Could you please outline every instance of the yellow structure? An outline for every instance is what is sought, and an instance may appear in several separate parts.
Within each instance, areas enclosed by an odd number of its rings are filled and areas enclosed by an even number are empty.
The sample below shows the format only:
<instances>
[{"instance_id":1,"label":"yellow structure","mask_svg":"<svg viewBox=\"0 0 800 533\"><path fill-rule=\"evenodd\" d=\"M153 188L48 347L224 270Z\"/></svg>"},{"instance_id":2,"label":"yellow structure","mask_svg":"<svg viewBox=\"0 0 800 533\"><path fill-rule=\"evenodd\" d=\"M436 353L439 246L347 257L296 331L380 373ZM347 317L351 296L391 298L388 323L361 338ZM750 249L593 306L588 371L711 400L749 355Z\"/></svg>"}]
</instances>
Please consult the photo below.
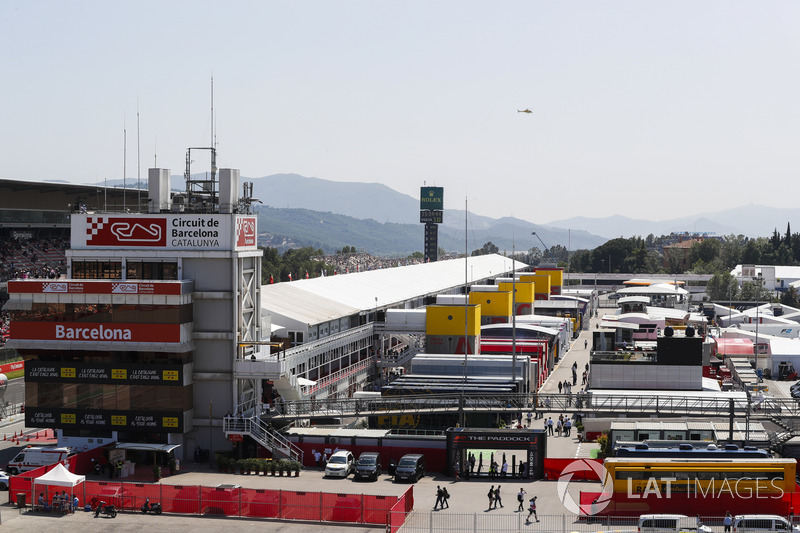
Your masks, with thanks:
<instances>
[{"instance_id":1,"label":"yellow structure","mask_svg":"<svg viewBox=\"0 0 800 533\"><path fill-rule=\"evenodd\" d=\"M536 274L548 274L550 277L550 290L549 294L555 295L559 295L562 293L563 277L563 268L535 268L534 270Z\"/></svg>"},{"instance_id":2,"label":"yellow structure","mask_svg":"<svg viewBox=\"0 0 800 533\"><path fill-rule=\"evenodd\" d=\"M511 291L504 291L472 291L469 295L469 303L473 305L479 305L481 310L481 324L487 324L501 322L508 322L511 316L512 310L512 301L513 295Z\"/></svg>"},{"instance_id":3,"label":"yellow structure","mask_svg":"<svg viewBox=\"0 0 800 533\"><path fill-rule=\"evenodd\" d=\"M498 287L503 291L513 292L515 286L516 288L516 298L512 301L516 306L515 315L528 315L533 314L533 303L535 299L535 283L519 281L515 283L511 282L502 282L498 283Z\"/></svg>"},{"instance_id":4,"label":"yellow structure","mask_svg":"<svg viewBox=\"0 0 800 533\"><path fill-rule=\"evenodd\" d=\"M426 353L448 354L465 353L464 341L465 332L467 342L466 353L479 353L480 345L481 305L473 305L463 306L459 305L431 305L426 308Z\"/></svg>"},{"instance_id":5,"label":"yellow structure","mask_svg":"<svg viewBox=\"0 0 800 533\"><path fill-rule=\"evenodd\" d=\"M549 274L536 274L524 274L520 275L520 281L525 282L530 282L534 284L534 290L535 300L548 300L551 293L551 278Z\"/></svg>"}]
</instances>

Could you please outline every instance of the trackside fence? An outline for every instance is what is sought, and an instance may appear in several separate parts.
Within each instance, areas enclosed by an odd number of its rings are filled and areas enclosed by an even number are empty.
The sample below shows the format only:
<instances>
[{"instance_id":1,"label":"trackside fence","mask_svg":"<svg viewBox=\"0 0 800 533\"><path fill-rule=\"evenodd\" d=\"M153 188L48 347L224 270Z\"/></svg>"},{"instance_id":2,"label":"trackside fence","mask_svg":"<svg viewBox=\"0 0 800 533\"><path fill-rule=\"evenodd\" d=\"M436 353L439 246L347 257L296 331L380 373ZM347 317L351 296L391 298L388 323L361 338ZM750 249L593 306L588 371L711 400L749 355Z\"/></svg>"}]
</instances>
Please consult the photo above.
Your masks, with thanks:
<instances>
[{"instance_id":1,"label":"trackside fence","mask_svg":"<svg viewBox=\"0 0 800 533\"><path fill-rule=\"evenodd\" d=\"M406 518L405 523L398 531L402 533L429 533L454 532L463 533L484 533L518 531L530 531L538 533L594 533L611 530L615 533L638 533L638 516L626 516L578 517L572 514L563 515L539 514L537 522L532 515L531 520L527 522L528 512L527 508L521 512L500 512L496 511L467 514L450 513L446 510L434 512L413 512ZM711 528L714 533L724 533L723 516L697 516L698 522ZM788 519L798 523L800 517L789 516ZM681 513L680 508L672 512ZM391 515L389 521L394 520Z\"/></svg>"}]
</instances>

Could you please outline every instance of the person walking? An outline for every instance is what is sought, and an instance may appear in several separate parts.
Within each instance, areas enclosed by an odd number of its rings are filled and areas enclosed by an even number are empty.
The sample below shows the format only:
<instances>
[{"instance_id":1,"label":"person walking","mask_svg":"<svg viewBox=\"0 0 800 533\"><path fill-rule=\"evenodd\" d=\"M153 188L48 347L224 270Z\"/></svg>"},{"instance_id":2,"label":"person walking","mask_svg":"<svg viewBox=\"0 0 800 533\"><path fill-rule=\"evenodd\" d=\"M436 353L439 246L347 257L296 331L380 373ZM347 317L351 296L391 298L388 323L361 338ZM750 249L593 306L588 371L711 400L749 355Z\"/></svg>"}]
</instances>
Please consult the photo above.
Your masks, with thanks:
<instances>
[{"instance_id":1,"label":"person walking","mask_svg":"<svg viewBox=\"0 0 800 533\"><path fill-rule=\"evenodd\" d=\"M529 524L531 515L535 516L536 522L539 522L538 516L536 512L536 501L537 497L535 496L529 500L529 513L526 519L526 524Z\"/></svg>"},{"instance_id":2,"label":"person walking","mask_svg":"<svg viewBox=\"0 0 800 533\"><path fill-rule=\"evenodd\" d=\"M447 508L449 508L449 503L448 501L450 496L445 486L442 489L442 509L446 505Z\"/></svg>"},{"instance_id":3,"label":"person walking","mask_svg":"<svg viewBox=\"0 0 800 533\"><path fill-rule=\"evenodd\" d=\"M587 349L588 345L588 341L589 340L585 339L584 344L584 349Z\"/></svg>"},{"instance_id":4,"label":"person walking","mask_svg":"<svg viewBox=\"0 0 800 533\"><path fill-rule=\"evenodd\" d=\"M724 531L724 533L730 533L731 531L732 521L732 517L730 511L727 511L723 521Z\"/></svg>"},{"instance_id":5,"label":"person walking","mask_svg":"<svg viewBox=\"0 0 800 533\"><path fill-rule=\"evenodd\" d=\"M493 506L495 494L494 490L494 486L492 485L489 490L487 495L489 500L489 506L488 510L491 510Z\"/></svg>"},{"instance_id":6,"label":"person walking","mask_svg":"<svg viewBox=\"0 0 800 533\"><path fill-rule=\"evenodd\" d=\"M460 471L460 463L457 459L454 466L455 482L458 482L460 478L459 479Z\"/></svg>"},{"instance_id":7,"label":"person walking","mask_svg":"<svg viewBox=\"0 0 800 533\"><path fill-rule=\"evenodd\" d=\"M475 457L473 453L470 453L469 456L468 460L470 472L470 476L474 473L475 463Z\"/></svg>"},{"instance_id":8,"label":"person walking","mask_svg":"<svg viewBox=\"0 0 800 533\"><path fill-rule=\"evenodd\" d=\"M500 493L500 485L498 485L494 492L494 507L497 508L498 503L502 509L503 506L502 501Z\"/></svg>"},{"instance_id":9,"label":"person walking","mask_svg":"<svg viewBox=\"0 0 800 533\"><path fill-rule=\"evenodd\" d=\"M435 504L433 510L438 510L436 509L440 507L443 508L443 492L441 487L437 485L436 499Z\"/></svg>"},{"instance_id":10,"label":"person walking","mask_svg":"<svg viewBox=\"0 0 800 533\"><path fill-rule=\"evenodd\" d=\"M548 434L552 436L554 435L554 423L552 419L552 417L548 417L547 424L548 428Z\"/></svg>"},{"instance_id":11,"label":"person walking","mask_svg":"<svg viewBox=\"0 0 800 533\"><path fill-rule=\"evenodd\" d=\"M563 419L559 418L556 423L556 435L560 437L562 432L562 420Z\"/></svg>"},{"instance_id":12,"label":"person walking","mask_svg":"<svg viewBox=\"0 0 800 533\"><path fill-rule=\"evenodd\" d=\"M533 412L531 411L529 411L526 415L527 423L527 427L530 428L532 423L533 416Z\"/></svg>"},{"instance_id":13,"label":"person walking","mask_svg":"<svg viewBox=\"0 0 800 533\"><path fill-rule=\"evenodd\" d=\"M558 383L558 393L561 394L561 390L564 386L564 383L560 381Z\"/></svg>"},{"instance_id":14,"label":"person walking","mask_svg":"<svg viewBox=\"0 0 800 533\"><path fill-rule=\"evenodd\" d=\"M508 464L504 459L504 461L501 467L501 476L502 478L506 478L508 470Z\"/></svg>"},{"instance_id":15,"label":"person walking","mask_svg":"<svg viewBox=\"0 0 800 533\"><path fill-rule=\"evenodd\" d=\"M524 504L524 498L526 494L526 491L521 487L517 495L518 504L518 508L516 512L523 512L524 510L523 506Z\"/></svg>"},{"instance_id":16,"label":"person walking","mask_svg":"<svg viewBox=\"0 0 800 533\"><path fill-rule=\"evenodd\" d=\"M571 432L571 424L572 426L571 419L567 418L564 423L564 432L566 437L569 437Z\"/></svg>"}]
</instances>

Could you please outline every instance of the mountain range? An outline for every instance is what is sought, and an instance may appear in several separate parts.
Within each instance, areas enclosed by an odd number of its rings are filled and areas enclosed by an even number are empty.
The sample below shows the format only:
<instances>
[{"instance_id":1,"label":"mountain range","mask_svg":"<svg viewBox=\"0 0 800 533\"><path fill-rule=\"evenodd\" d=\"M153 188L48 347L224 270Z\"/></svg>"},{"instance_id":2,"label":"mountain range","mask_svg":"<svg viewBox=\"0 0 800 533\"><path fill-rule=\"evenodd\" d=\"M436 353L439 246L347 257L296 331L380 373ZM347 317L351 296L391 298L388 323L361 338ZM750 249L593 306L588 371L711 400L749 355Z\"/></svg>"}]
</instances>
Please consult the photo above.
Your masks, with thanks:
<instances>
[{"instance_id":1,"label":"mountain range","mask_svg":"<svg viewBox=\"0 0 800 533\"><path fill-rule=\"evenodd\" d=\"M269 237L270 244L280 247L297 246L313 246L329 251L348 245L379 255L403 255L422 250L424 238L423 225L419 223L419 199L399 192L379 183L338 182L293 174L276 174L258 178L241 178L253 182L253 195L264 204L257 209L260 219L259 229ZM443 221L439 226L438 245L448 251L463 253L466 236L468 250L474 250L491 241L502 251L523 250L561 245L571 250L592 249L613 238L689 232L712 235L742 234L749 237L768 236L776 229L781 233L785 233L787 222L800 229L800 209L775 208L750 204L736 208L660 221L633 219L619 215L601 218L575 217L539 224L513 217L493 218L469 213L466 233L464 210L445 210ZM172 176L171 185L176 191L185 189L183 175Z\"/></svg>"}]
</instances>

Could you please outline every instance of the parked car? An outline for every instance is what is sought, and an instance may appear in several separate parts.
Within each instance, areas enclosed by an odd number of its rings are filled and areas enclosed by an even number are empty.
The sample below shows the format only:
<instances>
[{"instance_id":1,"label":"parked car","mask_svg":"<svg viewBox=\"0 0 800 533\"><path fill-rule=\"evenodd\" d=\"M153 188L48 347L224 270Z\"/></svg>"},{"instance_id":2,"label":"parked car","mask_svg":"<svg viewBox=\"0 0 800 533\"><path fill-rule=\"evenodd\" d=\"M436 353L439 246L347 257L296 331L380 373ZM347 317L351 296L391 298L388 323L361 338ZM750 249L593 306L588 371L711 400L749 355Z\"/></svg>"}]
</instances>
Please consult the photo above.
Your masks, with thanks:
<instances>
[{"instance_id":1,"label":"parked car","mask_svg":"<svg viewBox=\"0 0 800 533\"><path fill-rule=\"evenodd\" d=\"M9 476L5 471L1 470L0 471L0 490L7 490L9 487Z\"/></svg>"},{"instance_id":2,"label":"parked car","mask_svg":"<svg viewBox=\"0 0 800 533\"><path fill-rule=\"evenodd\" d=\"M354 479L369 479L376 481L380 475L381 463L381 456L379 452L363 452L359 456L355 466Z\"/></svg>"},{"instance_id":3,"label":"parked car","mask_svg":"<svg viewBox=\"0 0 800 533\"><path fill-rule=\"evenodd\" d=\"M348 451L342 450L336 452L329 458L325 467L325 471L324 475L327 477L339 477L346 478L350 473L354 471L355 465L355 460L353 454Z\"/></svg>"},{"instance_id":4,"label":"parked car","mask_svg":"<svg viewBox=\"0 0 800 533\"><path fill-rule=\"evenodd\" d=\"M712 533L712 529L699 523L697 517L688 517L684 515L674 514L648 514L639 516L638 527L639 533Z\"/></svg>"},{"instance_id":5,"label":"parked car","mask_svg":"<svg viewBox=\"0 0 800 533\"><path fill-rule=\"evenodd\" d=\"M423 454L405 454L400 460L395 469L395 481L408 480L414 482L425 476L425 459Z\"/></svg>"},{"instance_id":6,"label":"parked car","mask_svg":"<svg viewBox=\"0 0 800 533\"><path fill-rule=\"evenodd\" d=\"M734 533L795 533L800 532L800 527L791 525L786 518L776 515L764 515L753 514L749 515L738 515L734 517L733 526Z\"/></svg>"}]
</instances>

